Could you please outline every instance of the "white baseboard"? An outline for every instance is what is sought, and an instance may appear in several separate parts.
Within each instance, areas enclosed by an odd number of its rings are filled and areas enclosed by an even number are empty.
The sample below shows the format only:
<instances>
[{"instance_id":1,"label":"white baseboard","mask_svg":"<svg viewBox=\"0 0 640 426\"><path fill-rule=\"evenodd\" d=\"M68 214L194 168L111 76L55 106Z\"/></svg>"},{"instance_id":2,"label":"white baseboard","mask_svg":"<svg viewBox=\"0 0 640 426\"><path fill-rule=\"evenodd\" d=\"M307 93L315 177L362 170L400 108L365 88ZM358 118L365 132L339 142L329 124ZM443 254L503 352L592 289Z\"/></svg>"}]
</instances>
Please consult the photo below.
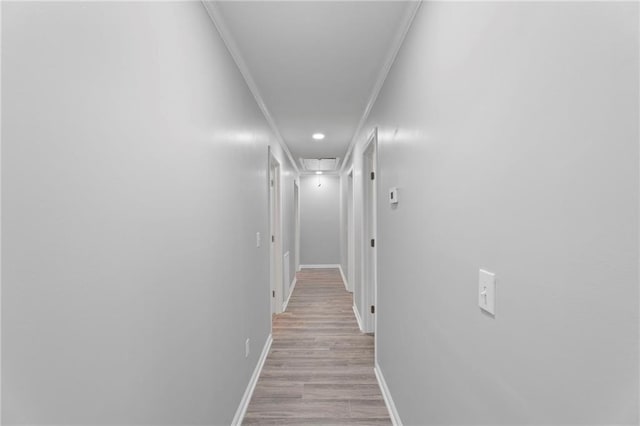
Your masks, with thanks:
<instances>
[{"instance_id":1,"label":"white baseboard","mask_svg":"<svg viewBox=\"0 0 640 426\"><path fill-rule=\"evenodd\" d=\"M386 405L392 422L393 426L402 426L402 422L391 395L383 375L377 362L375 364L374 371Z\"/></svg>"},{"instance_id":2,"label":"white baseboard","mask_svg":"<svg viewBox=\"0 0 640 426\"><path fill-rule=\"evenodd\" d=\"M338 265L339 270L344 284L345 288L349 293L350 291L348 285L347 280L345 276L341 265Z\"/></svg>"},{"instance_id":3,"label":"white baseboard","mask_svg":"<svg viewBox=\"0 0 640 426\"><path fill-rule=\"evenodd\" d=\"M353 309L358 325L361 332L365 332L364 331L362 324L362 321L358 310L355 304L353 305Z\"/></svg>"},{"instance_id":4,"label":"white baseboard","mask_svg":"<svg viewBox=\"0 0 640 426\"><path fill-rule=\"evenodd\" d=\"M271 333L269 334L257 364L252 375L232 421L232 426L239 426L241 425L245 415L253 393L265 362L273 341Z\"/></svg>"},{"instance_id":5,"label":"white baseboard","mask_svg":"<svg viewBox=\"0 0 640 426\"><path fill-rule=\"evenodd\" d=\"M340 264L302 264L301 266L300 264L300 269L311 269L330 268L339 268Z\"/></svg>"},{"instance_id":6,"label":"white baseboard","mask_svg":"<svg viewBox=\"0 0 640 426\"><path fill-rule=\"evenodd\" d=\"M297 282L297 277L294 277L294 279L291 285L289 290L289 294L286 300L283 305L282 310L282 312L285 312L289 302L294 289Z\"/></svg>"}]
</instances>

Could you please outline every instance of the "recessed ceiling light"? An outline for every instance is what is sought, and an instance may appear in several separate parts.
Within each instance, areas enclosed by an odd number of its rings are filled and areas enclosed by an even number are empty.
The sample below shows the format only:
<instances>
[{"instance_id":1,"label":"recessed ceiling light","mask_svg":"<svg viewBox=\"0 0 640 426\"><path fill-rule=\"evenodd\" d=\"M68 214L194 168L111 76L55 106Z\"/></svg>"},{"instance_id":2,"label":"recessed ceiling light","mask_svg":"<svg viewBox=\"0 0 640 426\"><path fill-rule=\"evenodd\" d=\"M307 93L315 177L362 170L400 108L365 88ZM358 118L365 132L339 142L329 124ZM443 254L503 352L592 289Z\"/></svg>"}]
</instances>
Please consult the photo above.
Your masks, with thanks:
<instances>
[{"instance_id":1,"label":"recessed ceiling light","mask_svg":"<svg viewBox=\"0 0 640 426\"><path fill-rule=\"evenodd\" d=\"M316 140L321 140L325 138L325 135L322 133L314 133L312 136L313 139Z\"/></svg>"},{"instance_id":2,"label":"recessed ceiling light","mask_svg":"<svg viewBox=\"0 0 640 426\"><path fill-rule=\"evenodd\" d=\"M320 171L317 171L315 173L318 175L320 175L324 172Z\"/></svg>"}]
</instances>

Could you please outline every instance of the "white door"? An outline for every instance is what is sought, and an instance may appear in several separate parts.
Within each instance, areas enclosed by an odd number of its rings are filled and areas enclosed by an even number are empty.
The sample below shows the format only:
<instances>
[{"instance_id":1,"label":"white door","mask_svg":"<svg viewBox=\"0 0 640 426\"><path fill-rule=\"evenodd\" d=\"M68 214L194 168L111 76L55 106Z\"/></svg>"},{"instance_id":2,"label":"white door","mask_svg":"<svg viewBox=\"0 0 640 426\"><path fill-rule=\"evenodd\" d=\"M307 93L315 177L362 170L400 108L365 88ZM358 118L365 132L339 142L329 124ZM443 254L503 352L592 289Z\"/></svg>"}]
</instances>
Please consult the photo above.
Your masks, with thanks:
<instances>
[{"instance_id":1,"label":"white door","mask_svg":"<svg viewBox=\"0 0 640 426\"><path fill-rule=\"evenodd\" d=\"M283 295L283 261L281 239L280 179L280 166L276 159L269 153L269 193L270 215L270 234L269 238L270 246L270 270L271 310L272 314L280 313L282 309Z\"/></svg>"},{"instance_id":2,"label":"white door","mask_svg":"<svg viewBox=\"0 0 640 426\"><path fill-rule=\"evenodd\" d=\"M354 198L353 189L353 169L348 173L347 190L347 234L346 238L347 242L347 270L348 290L352 292L354 291L355 281L355 261L354 228L354 205L353 196Z\"/></svg>"},{"instance_id":3,"label":"white door","mask_svg":"<svg viewBox=\"0 0 640 426\"><path fill-rule=\"evenodd\" d=\"M298 271L300 263L300 225L299 202L299 185L297 181L294 181L294 220L295 226L294 243L295 247L294 252L294 263L295 271Z\"/></svg>"},{"instance_id":4,"label":"white door","mask_svg":"<svg viewBox=\"0 0 640 426\"><path fill-rule=\"evenodd\" d=\"M363 258L364 273L363 276L363 298L364 304L362 312L363 327L365 332L372 333L375 331L376 283L377 276L376 265L377 261L376 216L376 186L377 178L376 174L377 138L377 134L375 131L371 137L363 155L363 170L364 174L363 179L364 212L363 235L364 239Z\"/></svg>"}]
</instances>

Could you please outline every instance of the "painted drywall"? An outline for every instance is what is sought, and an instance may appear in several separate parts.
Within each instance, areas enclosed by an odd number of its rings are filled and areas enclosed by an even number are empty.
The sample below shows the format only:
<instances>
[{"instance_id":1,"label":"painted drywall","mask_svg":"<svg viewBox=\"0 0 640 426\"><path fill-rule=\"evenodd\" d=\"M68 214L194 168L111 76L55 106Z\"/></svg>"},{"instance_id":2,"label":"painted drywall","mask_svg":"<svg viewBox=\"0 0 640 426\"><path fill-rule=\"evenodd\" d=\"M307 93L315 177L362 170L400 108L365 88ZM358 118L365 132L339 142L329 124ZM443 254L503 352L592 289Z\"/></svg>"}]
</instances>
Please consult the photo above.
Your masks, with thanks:
<instances>
[{"instance_id":1,"label":"painted drywall","mask_svg":"<svg viewBox=\"0 0 640 426\"><path fill-rule=\"evenodd\" d=\"M267 149L269 143L287 172L287 163L250 91L200 2L128 2L106 3L4 2L2 8L2 424L230 424L270 331L268 254ZM256 232L263 233L263 246L256 248ZM245 341L251 340L251 354L245 359Z\"/></svg>"},{"instance_id":2,"label":"painted drywall","mask_svg":"<svg viewBox=\"0 0 640 426\"><path fill-rule=\"evenodd\" d=\"M638 424L638 177L638 3L574 2L423 2L355 147L354 158L356 189L362 185L362 147L374 126L379 128L378 272L377 359L404 424L438 425L451 424L497 425ZM496 317L483 314L478 307L478 272L481 267L497 275ZM399 187L399 205L391 208L385 196L390 187ZM356 194L356 217L362 217L362 191Z\"/></svg>"},{"instance_id":3,"label":"painted drywall","mask_svg":"<svg viewBox=\"0 0 640 426\"><path fill-rule=\"evenodd\" d=\"M300 225L301 229L300 242L300 263L304 265L333 264L340 264L340 177L336 175L301 175L300 180Z\"/></svg>"}]
</instances>

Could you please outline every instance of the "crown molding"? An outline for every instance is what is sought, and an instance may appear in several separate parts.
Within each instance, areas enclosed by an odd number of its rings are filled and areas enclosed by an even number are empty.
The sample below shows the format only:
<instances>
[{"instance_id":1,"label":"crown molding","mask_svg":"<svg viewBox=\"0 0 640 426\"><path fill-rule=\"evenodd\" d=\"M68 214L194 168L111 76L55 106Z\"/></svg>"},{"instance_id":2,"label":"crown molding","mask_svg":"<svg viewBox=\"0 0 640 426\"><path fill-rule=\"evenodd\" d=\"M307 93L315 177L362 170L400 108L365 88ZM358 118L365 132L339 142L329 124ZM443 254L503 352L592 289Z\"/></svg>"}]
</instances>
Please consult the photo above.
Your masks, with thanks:
<instances>
[{"instance_id":1,"label":"crown molding","mask_svg":"<svg viewBox=\"0 0 640 426\"><path fill-rule=\"evenodd\" d=\"M288 146L284 141L280 132L269 110L266 105L254 80L247 66L233 37L224 22L223 16L214 1L200 0L221 37L227 49L231 55L246 83L255 100L263 114L268 124L275 135L276 139L288 158L292 166L298 174L301 173L296 162L295 162Z\"/></svg>"},{"instance_id":2,"label":"crown molding","mask_svg":"<svg viewBox=\"0 0 640 426\"><path fill-rule=\"evenodd\" d=\"M385 62L379 74L368 102L364 110L345 155L341 166L339 170L341 174L344 172L360 134L369 116L390 71L393 65L416 14L423 0L410 1L403 23L400 27L389 51Z\"/></svg>"}]
</instances>

